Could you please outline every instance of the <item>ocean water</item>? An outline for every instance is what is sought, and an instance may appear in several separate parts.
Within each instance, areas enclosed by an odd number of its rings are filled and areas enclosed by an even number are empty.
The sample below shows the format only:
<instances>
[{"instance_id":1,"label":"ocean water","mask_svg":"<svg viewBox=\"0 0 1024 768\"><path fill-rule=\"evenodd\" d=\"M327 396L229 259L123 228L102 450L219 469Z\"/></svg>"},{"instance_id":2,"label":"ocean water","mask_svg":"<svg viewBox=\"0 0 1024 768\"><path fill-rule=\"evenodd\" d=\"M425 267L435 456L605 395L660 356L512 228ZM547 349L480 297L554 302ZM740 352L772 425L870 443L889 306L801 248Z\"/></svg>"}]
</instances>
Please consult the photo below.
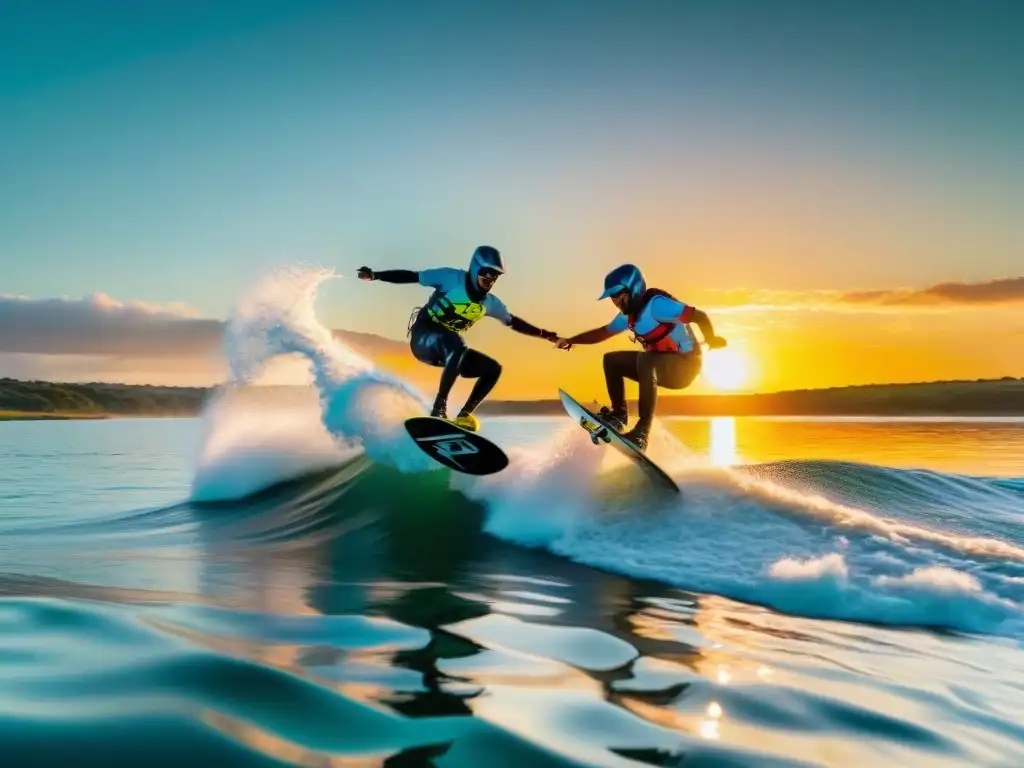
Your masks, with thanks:
<instances>
[{"instance_id":1,"label":"ocean water","mask_svg":"<svg viewBox=\"0 0 1024 768\"><path fill-rule=\"evenodd\" d=\"M405 439L400 419L422 408L422 395L331 339L312 314L316 288L325 273L298 271L271 276L240 301L224 342L233 380L200 418L0 423L0 742L5 765L72 765L799 766L1020 766L1024 760L1024 420L677 419L658 423L649 453L681 484L680 498L654 496L633 467L609 450L596 447L566 418L492 418L484 430L510 452L511 466L499 475L475 479L436 468ZM280 355L308 361L311 386L292 397L249 385Z\"/></svg>"}]
</instances>

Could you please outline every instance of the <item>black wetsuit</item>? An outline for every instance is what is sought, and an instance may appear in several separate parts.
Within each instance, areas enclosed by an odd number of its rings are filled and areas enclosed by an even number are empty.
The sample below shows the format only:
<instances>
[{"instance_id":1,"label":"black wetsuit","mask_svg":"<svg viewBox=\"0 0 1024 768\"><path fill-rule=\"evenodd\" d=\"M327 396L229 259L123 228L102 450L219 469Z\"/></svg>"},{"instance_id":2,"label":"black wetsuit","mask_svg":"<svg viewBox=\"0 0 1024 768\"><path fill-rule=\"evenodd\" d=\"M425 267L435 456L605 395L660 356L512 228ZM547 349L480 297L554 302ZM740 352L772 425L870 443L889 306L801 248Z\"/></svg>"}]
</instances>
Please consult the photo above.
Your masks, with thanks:
<instances>
[{"instance_id":1,"label":"black wetsuit","mask_svg":"<svg viewBox=\"0 0 1024 768\"><path fill-rule=\"evenodd\" d=\"M438 391L432 412L436 415L446 414L448 396L458 376L477 380L459 415L468 415L474 411L495 386L502 372L502 365L490 356L469 347L461 334L444 327L431 318L425 306L419 310L409 330L411 351L418 361L443 369ZM393 283L419 283L419 273L411 270L374 271L374 278ZM554 341L556 334L536 327L512 314L510 325L513 331ZM472 300L481 301L486 294L471 283L466 274L466 292Z\"/></svg>"}]
</instances>

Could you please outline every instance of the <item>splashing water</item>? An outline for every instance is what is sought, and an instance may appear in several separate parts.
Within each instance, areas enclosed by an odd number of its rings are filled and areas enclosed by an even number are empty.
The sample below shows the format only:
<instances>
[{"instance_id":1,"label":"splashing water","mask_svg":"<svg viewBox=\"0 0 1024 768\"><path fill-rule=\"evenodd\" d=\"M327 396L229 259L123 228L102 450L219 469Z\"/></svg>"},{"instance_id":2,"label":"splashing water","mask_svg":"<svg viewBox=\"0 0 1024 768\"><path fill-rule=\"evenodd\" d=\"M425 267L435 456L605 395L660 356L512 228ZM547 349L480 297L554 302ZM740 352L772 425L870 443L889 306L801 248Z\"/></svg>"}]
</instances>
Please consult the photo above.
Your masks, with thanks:
<instances>
[{"instance_id":1,"label":"splashing water","mask_svg":"<svg viewBox=\"0 0 1024 768\"><path fill-rule=\"evenodd\" d=\"M513 453L517 458L505 473L473 484L466 492L486 504L489 513L485 526L488 533L521 545L543 548L581 563L638 578L646 578L684 588L724 595L798 614L882 623L944 626L1024 637L1024 550L1018 542L964 535L908 523L746 475L742 470L713 467L667 436L658 463L669 467L683 491L679 500L658 500L641 482L627 488L628 468L600 472L602 462L622 466L622 460L607 450L597 461L587 437L570 428L550 445Z\"/></svg>"},{"instance_id":2,"label":"splashing water","mask_svg":"<svg viewBox=\"0 0 1024 768\"><path fill-rule=\"evenodd\" d=\"M205 413L207 427L193 489L193 500L235 498L273 483L346 460L360 449L369 458L407 472L437 470L438 466L417 450L402 425L406 418L426 412L426 399L406 382L379 370L373 362L349 348L317 320L313 306L318 287L327 280L337 277L331 269L288 266L273 270L237 302L225 329L224 348L231 376ZM272 411L248 398L248 409L228 393L244 388L252 391L272 359L300 356L307 361L319 407L320 430L310 432L309 404L288 408L276 403Z\"/></svg>"},{"instance_id":3,"label":"splashing water","mask_svg":"<svg viewBox=\"0 0 1024 768\"><path fill-rule=\"evenodd\" d=\"M739 471L710 466L656 422L649 453L684 489L679 500L656 500L628 460L592 445L581 431L569 424L529 446L505 445L511 463L503 473L481 478L452 474L452 486L485 507L484 529L493 536L524 546L540 547L581 563L686 588L713 592L797 613L888 623L939 624L977 631L1024 632L1024 550L1017 541L956 534L939 520L929 525L843 504ZM247 428L212 429L206 444L209 454L228 458L207 461L208 473L198 473L197 497L251 490L251 480L226 482L231 465L244 477L291 475L343 460L355 450L407 473L440 469L414 446L401 424L406 417L426 411L426 401L405 382L387 374L337 339L316 320L312 305L318 286L335 275L326 269L278 269L238 303L225 337L233 387L251 385L272 359L297 354L308 362L315 386L309 395L315 402L305 415L295 415L296 430L289 435L288 414L269 424L265 415L241 420ZM266 437L252 440L239 453L240 433ZM309 433L313 412L321 431Z\"/></svg>"}]
</instances>

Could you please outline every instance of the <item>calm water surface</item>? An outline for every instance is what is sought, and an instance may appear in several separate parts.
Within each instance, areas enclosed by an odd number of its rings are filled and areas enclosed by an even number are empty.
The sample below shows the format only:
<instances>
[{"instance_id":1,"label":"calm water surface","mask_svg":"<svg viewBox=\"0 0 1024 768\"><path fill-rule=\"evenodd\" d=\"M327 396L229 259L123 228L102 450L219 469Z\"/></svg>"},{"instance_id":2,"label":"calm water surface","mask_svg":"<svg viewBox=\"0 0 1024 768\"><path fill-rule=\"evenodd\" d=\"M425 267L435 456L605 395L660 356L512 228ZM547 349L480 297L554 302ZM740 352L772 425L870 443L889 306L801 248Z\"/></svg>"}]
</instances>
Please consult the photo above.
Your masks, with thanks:
<instances>
[{"instance_id":1,"label":"calm water surface","mask_svg":"<svg viewBox=\"0 0 1024 768\"><path fill-rule=\"evenodd\" d=\"M485 427L513 456L508 473L475 481L438 472L405 474L336 447L310 414L274 413L201 420L0 423L0 735L5 765L299 765L1024 766L1024 421L673 419L650 450L684 488L681 500L650 496L631 468L556 419L492 419Z\"/></svg>"}]
</instances>

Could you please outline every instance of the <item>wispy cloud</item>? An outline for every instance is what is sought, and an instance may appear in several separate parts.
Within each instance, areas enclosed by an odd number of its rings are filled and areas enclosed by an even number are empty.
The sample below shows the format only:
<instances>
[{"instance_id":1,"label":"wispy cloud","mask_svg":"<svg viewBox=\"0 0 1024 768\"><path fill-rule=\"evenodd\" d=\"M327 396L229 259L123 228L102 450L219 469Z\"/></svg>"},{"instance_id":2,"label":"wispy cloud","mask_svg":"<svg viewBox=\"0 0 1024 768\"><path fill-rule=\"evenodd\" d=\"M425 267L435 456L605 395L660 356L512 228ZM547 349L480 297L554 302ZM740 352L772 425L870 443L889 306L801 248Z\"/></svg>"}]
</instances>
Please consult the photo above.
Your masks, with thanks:
<instances>
[{"instance_id":1,"label":"wispy cloud","mask_svg":"<svg viewBox=\"0 0 1024 768\"><path fill-rule=\"evenodd\" d=\"M196 317L188 308L180 306L165 307L139 302L122 303L101 292L80 300L61 298L32 299L24 297L0 296L0 353L107 355L143 355L154 357L206 354L219 344L223 325L219 320Z\"/></svg>"},{"instance_id":2,"label":"wispy cloud","mask_svg":"<svg viewBox=\"0 0 1024 768\"><path fill-rule=\"evenodd\" d=\"M200 317L194 310L179 304L163 306L140 302L122 302L100 292L82 299L54 298L37 299L18 296L0 296L0 354L71 355L160 358L196 358L220 354L224 321ZM342 331L333 332L361 352L392 352L408 349L403 343L373 335Z\"/></svg>"},{"instance_id":3,"label":"wispy cloud","mask_svg":"<svg viewBox=\"0 0 1024 768\"><path fill-rule=\"evenodd\" d=\"M1013 277L973 283L961 282L943 282L921 289L876 290L847 292L842 295L842 300L848 303L863 303L889 305L914 305L918 306L995 304L1024 302L1024 277Z\"/></svg>"},{"instance_id":4,"label":"wispy cloud","mask_svg":"<svg viewBox=\"0 0 1024 768\"><path fill-rule=\"evenodd\" d=\"M830 290L799 291L731 289L709 291L716 312L737 312L803 310L860 312L867 311L896 311L961 308L1024 303L1024 277L1011 277L979 282L944 282L921 288L902 288L848 291Z\"/></svg>"}]
</instances>

